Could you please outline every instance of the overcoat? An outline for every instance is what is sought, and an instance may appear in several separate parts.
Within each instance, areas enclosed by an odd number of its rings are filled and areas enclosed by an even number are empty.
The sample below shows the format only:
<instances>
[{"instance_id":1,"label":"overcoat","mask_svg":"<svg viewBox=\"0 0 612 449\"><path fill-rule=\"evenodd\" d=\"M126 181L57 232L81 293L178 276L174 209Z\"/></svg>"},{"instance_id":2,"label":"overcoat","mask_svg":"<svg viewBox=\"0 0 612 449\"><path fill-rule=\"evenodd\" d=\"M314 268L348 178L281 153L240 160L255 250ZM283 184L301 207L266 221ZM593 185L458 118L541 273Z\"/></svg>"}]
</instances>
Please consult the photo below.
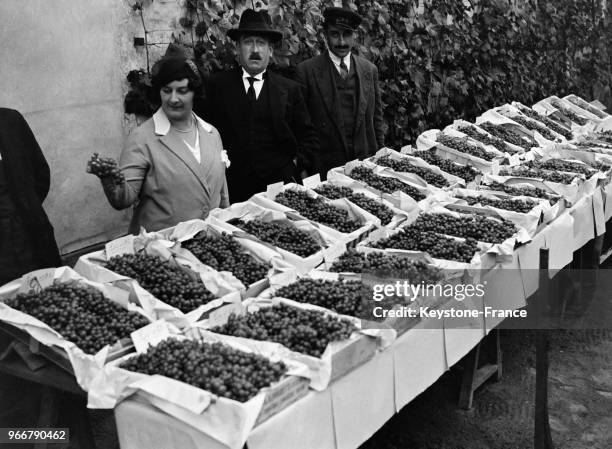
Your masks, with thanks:
<instances>
[{"instance_id":1,"label":"overcoat","mask_svg":"<svg viewBox=\"0 0 612 449\"><path fill-rule=\"evenodd\" d=\"M112 180L104 178L103 182L104 190L111 205L119 210L134 205L133 215L129 228L130 233L138 233L142 226L148 231L155 231L173 226L182 221L206 217L212 208L229 206L225 173L226 167L221 139L219 133L213 126L196 116L200 146L201 164L197 161L184 142L169 132L170 124L163 110L159 109L154 116L139 126L131 135L121 154L119 165L126 179L123 185L113 187Z\"/></svg>"},{"instance_id":2,"label":"overcoat","mask_svg":"<svg viewBox=\"0 0 612 449\"><path fill-rule=\"evenodd\" d=\"M349 155L343 124L341 109L334 78L333 70L336 70L327 52L298 64L296 71L296 79L302 86L306 103L319 137L319 152L317 158L320 164L319 170L325 175L329 169L342 165L353 158L353 155ZM384 136L381 97L378 82L378 71L375 65L363 58L354 54L351 57L354 65L358 87L358 95L354 130L354 158L361 159L371 156L384 145Z\"/></svg>"},{"instance_id":3,"label":"overcoat","mask_svg":"<svg viewBox=\"0 0 612 449\"><path fill-rule=\"evenodd\" d=\"M52 226L42 205L50 189L50 168L27 122L19 112L11 109L0 108L0 153L11 201L15 209L17 217L13 217L12 223L17 219L20 227L19 234L27 237L19 240L19 248L14 248L23 254L28 266L22 268L28 271L43 268L61 266L61 261ZM17 236L1 231L0 246L4 249L15 246ZM17 260L13 260L13 268L17 269ZM14 278L26 273L15 273Z\"/></svg>"},{"instance_id":4,"label":"overcoat","mask_svg":"<svg viewBox=\"0 0 612 449\"><path fill-rule=\"evenodd\" d=\"M234 203L236 196L239 202L246 199L269 181L282 180L290 180L303 170L311 172L315 162L313 158L318 146L317 133L313 126L298 84L268 70L265 74L264 89L268 89L273 132L276 143L274 150L263 154L252 154L248 152L246 137L248 131L244 128L247 98L242 78L242 69L238 67L227 71L218 73L210 77L206 84L206 96L203 112L204 118L215 126L219 131L231 162L228 172L229 191Z\"/></svg>"}]
</instances>

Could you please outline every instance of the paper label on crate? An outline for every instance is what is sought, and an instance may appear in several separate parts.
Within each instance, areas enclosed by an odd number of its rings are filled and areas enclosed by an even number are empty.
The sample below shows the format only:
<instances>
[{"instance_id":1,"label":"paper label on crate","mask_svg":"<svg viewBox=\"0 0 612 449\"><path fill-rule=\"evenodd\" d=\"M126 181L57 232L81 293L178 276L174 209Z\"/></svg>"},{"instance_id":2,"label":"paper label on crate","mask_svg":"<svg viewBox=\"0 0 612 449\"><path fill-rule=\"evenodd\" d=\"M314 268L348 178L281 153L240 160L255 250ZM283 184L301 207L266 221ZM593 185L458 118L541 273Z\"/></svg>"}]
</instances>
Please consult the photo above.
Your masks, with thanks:
<instances>
[{"instance_id":1,"label":"paper label on crate","mask_svg":"<svg viewBox=\"0 0 612 449\"><path fill-rule=\"evenodd\" d=\"M269 199L274 200L279 193L283 191L284 182L281 181L273 184L269 184L267 187L266 191L266 195Z\"/></svg>"},{"instance_id":2,"label":"paper label on crate","mask_svg":"<svg viewBox=\"0 0 612 449\"><path fill-rule=\"evenodd\" d=\"M341 242L323 250L323 255L325 264L329 266L343 254L347 251L346 242Z\"/></svg>"},{"instance_id":3,"label":"paper label on crate","mask_svg":"<svg viewBox=\"0 0 612 449\"><path fill-rule=\"evenodd\" d=\"M107 260L113 257L118 256L125 254L135 254L134 243L134 235L128 235L123 237L107 243L105 246L105 251Z\"/></svg>"},{"instance_id":4,"label":"paper label on crate","mask_svg":"<svg viewBox=\"0 0 612 449\"><path fill-rule=\"evenodd\" d=\"M495 176L496 176L499 174L500 168L499 160L495 160L491 161L491 174Z\"/></svg>"},{"instance_id":5,"label":"paper label on crate","mask_svg":"<svg viewBox=\"0 0 612 449\"><path fill-rule=\"evenodd\" d=\"M19 293L26 293L32 291L39 292L43 289L52 285L53 283L56 270L54 267L50 269L37 270L27 274L22 277L22 281L21 285L19 289Z\"/></svg>"},{"instance_id":6,"label":"paper label on crate","mask_svg":"<svg viewBox=\"0 0 612 449\"><path fill-rule=\"evenodd\" d=\"M146 351L150 345L154 346L170 336L169 330L166 322L162 320L158 320L131 333L130 335L136 350L139 353L147 352Z\"/></svg>"},{"instance_id":7,"label":"paper label on crate","mask_svg":"<svg viewBox=\"0 0 612 449\"><path fill-rule=\"evenodd\" d=\"M241 314L243 310L243 307L241 303L232 303L215 310L210 313L208 317L208 323L210 327L220 326L226 323L232 314Z\"/></svg>"},{"instance_id":8,"label":"paper label on crate","mask_svg":"<svg viewBox=\"0 0 612 449\"><path fill-rule=\"evenodd\" d=\"M302 180L303 186L307 188L308 189L314 189L320 185L321 181L320 174L315 174L315 175L305 178Z\"/></svg>"}]
</instances>

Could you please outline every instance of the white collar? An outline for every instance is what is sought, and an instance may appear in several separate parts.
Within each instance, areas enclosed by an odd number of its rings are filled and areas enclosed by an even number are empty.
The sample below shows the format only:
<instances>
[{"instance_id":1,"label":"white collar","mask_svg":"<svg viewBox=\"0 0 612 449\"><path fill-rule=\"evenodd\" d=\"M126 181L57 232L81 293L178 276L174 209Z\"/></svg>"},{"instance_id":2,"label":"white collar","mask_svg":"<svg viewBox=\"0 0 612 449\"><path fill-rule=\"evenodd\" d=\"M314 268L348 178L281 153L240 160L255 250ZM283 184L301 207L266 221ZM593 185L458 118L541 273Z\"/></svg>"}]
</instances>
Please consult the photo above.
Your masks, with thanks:
<instances>
[{"instance_id":1,"label":"white collar","mask_svg":"<svg viewBox=\"0 0 612 449\"><path fill-rule=\"evenodd\" d=\"M339 66L342 60L342 59L329 50L328 51L329 55L333 63L337 66ZM346 66L350 69L351 57L352 53L350 51L344 58Z\"/></svg>"},{"instance_id":2,"label":"white collar","mask_svg":"<svg viewBox=\"0 0 612 449\"><path fill-rule=\"evenodd\" d=\"M265 69L261 72L260 73L255 75L250 75L243 67L242 69L242 74L243 72L242 78L245 79L252 76L257 80L259 81L263 81L263 76L266 71L266 69Z\"/></svg>"},{"instance_id":3,"label":"white collar","mask_svg":"<svg viewBox=\"0 0 612 449\"><path fill-rule=\"evenodd\" d=\"M167 116L161 107L153 114L154 129L155 127L155 134L160 135L165 135L169 132L171 125L169 120ZM192 114L196 119L198 123L206 132L211 133L213 129L212 125L209 124L192 112Z\"/></svg>"}]
</instances>

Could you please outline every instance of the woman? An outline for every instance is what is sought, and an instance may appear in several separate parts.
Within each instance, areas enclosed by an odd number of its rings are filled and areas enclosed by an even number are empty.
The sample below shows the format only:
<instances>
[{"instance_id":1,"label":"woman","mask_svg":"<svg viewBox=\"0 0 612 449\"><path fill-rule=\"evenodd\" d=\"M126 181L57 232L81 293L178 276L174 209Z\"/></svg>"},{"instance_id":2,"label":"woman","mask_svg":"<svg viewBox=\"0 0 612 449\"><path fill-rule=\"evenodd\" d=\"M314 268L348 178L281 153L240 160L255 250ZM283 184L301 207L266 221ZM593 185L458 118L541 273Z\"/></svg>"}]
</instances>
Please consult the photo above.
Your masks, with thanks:
<instances>
[{"instance_id":1,"label":"woman","mask_svg":"<svg viewBox=\"0 0 612 449\"><path fill-rule=\"evenodd\" d=\"M25 274L38 269L61 266L61 262L52 227L42 206L50 187L50 171L46 160L28 124L19 112L11 109L0 108L0 286Z\"/></svg>"},{"instance_id":2,"label":"woman","mask_svg":"<svg viewBox=\"0 0 612 449\"><path fill-rule=\"evenodd\" d=\"M153 87L160 95L161 107L152 117L137 128L130 137L120 157L120 168L124 179L118 182L111 176L101 177L103 187L110 204L117 209L124 209L135 204L129 232L135 234L143 227L148 231L154 231L173 226L180 222L196 218L205 218L212 208L229 206L225 171L228 161L222 146L220 135L215 128L198 117L192 112L195 93L201 86L201 80L194 65L184 58L175 57L161 60L156 73L152 79Z\"/></svg>"}]
</instances>

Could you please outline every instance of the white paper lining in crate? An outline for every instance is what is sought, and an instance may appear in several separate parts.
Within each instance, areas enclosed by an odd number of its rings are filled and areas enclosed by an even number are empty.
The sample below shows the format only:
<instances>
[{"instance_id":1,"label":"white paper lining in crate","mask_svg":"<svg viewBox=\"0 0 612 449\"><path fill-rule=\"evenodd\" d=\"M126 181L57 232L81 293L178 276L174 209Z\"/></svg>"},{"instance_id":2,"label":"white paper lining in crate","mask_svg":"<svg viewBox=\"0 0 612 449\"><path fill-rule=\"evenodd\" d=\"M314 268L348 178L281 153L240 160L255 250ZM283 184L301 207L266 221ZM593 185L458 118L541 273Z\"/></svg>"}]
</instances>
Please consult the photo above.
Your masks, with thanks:
<instances>
[{"instance_id":1,"label":"white paper lining in crate","mask_svg":"<svg viewBox=\"0 0 612 449\"><path fill-rule=\"evenodd\" d=\"M584 110L596 116L600 119L605 119L610 117L610 114L605 112L605 106L600 104L603 108L599 107L599 105L588 102L582 98L573 94L571 94L564 97L562 99L568 102L574 104Z\"/></svg>"},{"instance_id":2,"label":"white paper lining in crate","mask_svg":"<svg viewBox=\"0 0 612 449\"><path fill-rule=\"evenodd\" d=\"M360 183L350 178L346 177L342 179L337 178L323 182L319 179L308 184L307 187L314 190L317 186L328 184L351 189L354 193L363 195L388 207L393 213L393 217L389 223L381 226L391 229L395 228L408 219L408 213L396 207L390 202L366 188ZM303 180L306 187L308 178Z\"/></svg>"},{"instance_id":3,"label":"white paper lining in crate","mask_svg":"<svg viewBox=\"0 0 612 449\"><path fill-rule=\"evenodd\" d=\"M487 184L494 182L498 182L516 187L526 186L539 188L553 195L558 195L562 197L547 209L543 209L543 219L544 223L548 223L558 217L566 208L566 202L563 197L555 192L540 181L522 178L505 177L503 182L499 181L502 177L494 177L490 175L486 175L483 180L483 182L479 187L478 192L488 193L496 195L502 195L506 192L490 189L488 188ZM538 202L541 198L529 196L519 196L519 198L528 198ZM514 195L505 194L508 197L514 198Z\"/></svg>"},{"instance_id":4,"label":"white paper lining in crate","mask_svg":"<svg viewBox=\"0 0 612 449\"><path fill-rule=\"evenodd\" d=\"M526 230L530 237L533 237L539 229L539 225L542 219L544 212L551 208L550 203L546 200L523 197L511 197L506 194L496 194L489 192L467 189L456 189L452 192L449 192L444 195L439 195L429 199L429 206L437 205L445 207L457 212L483 214L500 217L509 221ZM472 205L469 205L467 200L461 197L481 197L498 200L510 198L524 201L526 200L535 201L534 207L529 212L525 213L507 210L488 205L483 205L479 202Z\"/></svg>"},{"instance_id":5,"label":"white paper lining in crate","mask_svg":"<svg viewBox=\"0 0 612 449\"><path fill-rule=\"evenodd\" d=\"M476 124L464 120L458 119L446 127L443 132L456 136L468 137L469 142L476 143L490 151L493 151L497 154L501 154L508 160L510 165L514 165L521 160L521 156L525 151L525 149L514 144L504 141L507 146L512 150L512 153L506 152L502 152L492 145L487 145L479 141L468 136L459 130L460 127L464 127L466 126L475 128L480 134L483 134L492 138L497 138Z\"/></svg>"},{"instance_id":6,"label":"white paper lining in crate","mask_svg":"<svg viewBox=\"0 0 612 449\"><path fill-rule=\"evenodd\" d=\"M404 254L418 259L425 258L432 261L432 265L440 269L463 273L464 270L476 271L482 268L481 252L477 251L475 252L470 262L464 262L453 260L447 260L434 257L427 252L416 250L408 250L393 248L384 249L370 247L369 245L380 240L390 237L402 231L403 228L413 222L416 216L410 222L400 228L392 229L394 230L382 229L376 230L371 233L368 238L358 244L356 248L357 251L366 253L375 252L381 252L387 254ZM449 238L458 241L466 241L462 238L449 236Z\"/></svg>"},{"instance_id":7,"label":"white paper lining in crate","mask_svg":"<svg viewBox=\"0 0 612 449\"><path fill-rule=\"evenodd\" d=\"M544 161L551 159L561 159L588 164L591 168L604 164L612 167L612 150L608 154L601 152L582 151L580 148L570 144L552 144L541 148L535 149L534 152L537 158L540 158ZM604 174L610 174L607 170Z\"/></svg>"},{"instance_id":8,"label":"white paper lining in crate","mask_svg":"<svg viewBox=\"0 0 612 449\"><path fill-rule=\"evenodd\" d=\"M33 271L5 285L0 288L0 321L7 323L27 333L35 340L47 346L64 349L78 384L83 390L88 391L93 380L103 368L103 366L117 354L123 354L124 345L106 346L93 355L87 354L77 347L75 343L68 341L58 332L37 318L7 306L4 301L14 297L19 293L28 292L34 284L38 288L44 288L56 283L77 282L85 287L90 287L101 292L108 300L120 306L128 311L139 313L151 321L155 320L153 316L134 304L129 302L126 292L111 285L100 284L86 279L70 268L64 267Z\"/></svg>"},{"instance_id":9,"label":"white paper lining in crate","mask_svg":"<svg viewBox=\"0 0 612 449\"><path fill-rule=\"evenodd\" d=\"M382 192L374 188L363 182L354 179L349 176L354 167L361 166L372 169L375 174L384 177L394 178L414 188L426 197L433 193L432 189L428 187L422 187L410 181L406 177L387 168L376 165L368 161L353 161L346 164L342 167L335 168L329 171L327 179L331 182L352 182L388 201L395 207L406 212L411 216L418 213L418 202L407 194L405 192L397 191L391 194Z\"/></svg>"},{"instance_id":10,"label":"white paper lining in crate","mask_svg":"<svg viewBox=\"0 0 612 449\"><path fill-rule=\"evenodd\" d=\"M340 353L350 349L354 345L365 344L365 351L359 351L361 359L353 361L360 364L373 356L376 349L384 350L392 343L396 336L394 330L384 329L361 329L361 319L335 313L327 309L309 304L305 304L283 298L249 298L242 303L243 307L242 314L251 313L280 304L305 310L317 311L337 319L345 319L354 324L357 330L346 340L330 342L320 357L316 357L293 351L278 343L257 341L257 345L270 345L279 346L288 352L288 358L307 366L308 371L305 376L309 378L311 388L320 391L326 389L330 382L338 378L358 365L341 367L335 366L336 358ZM217 322L212 325L207 319L194 324L194 328L209 330L215 326L224 324L224 322ZM255 342L255 340L239 338L240 341L245 340Z\"/></svg>"},{"instance_id":11,"label":"white paper lining in crate","mask_svg":"<svg viewBox=\"0 0 612 449\"><path fill-rule=\"evenodd\" d=\"M359 241L373 229L381 226L380 219L349 201L345 198L334 200L330 200L298 184L290 183L283 186L282 191L278 192L264 192L256 194L249 200L265 208L282 212L294 220L305 220L322 229L327 235L331 236L334 240L346 242ZM350 219L357 220L361 226L357 229L349 233L343 232L326 225L303 216L300 212L285 206L275 201L276 196L282 192L288 190L293 190L305 192L309 197L314 198L320 197L329 204L346 211Z\"/></svg>"},{"instance_id":12,"label":"white paper lining in crate","mask_svg":"<svg viewBox=\"0 0 612 449\"><path fill-rule=\"evenodd\" d=\"M600 122L603 119L590 112L567 100L558 97L553 95L545 99L550 104L555 107L554 103L557 101L569 110L595 124Z\"/></svg>"},{"instance_id":13,"label":"white paper lining in crate","mask_svg":"<svg viewBox=\"0 0 612 449\"><path fill-rule=\"evenodd\" d=\"M426 168L445 178L449 184L448 188L459 185L464 187L466 183L464 179L451 174L449 174L443 171L438 167L430 164L420 158L401 153L389 148L382 148L374 156L365 160L376 164L377 159L381 157L388 157L393 160L400 161L404 160L418 167ZM427 182L418 175L412 174L417 179L418 183L424 186L427 186ZM400 173L403 175L412 175L408 172L395 172Z\"/></svg>"},{"instance_id":14,"label":"white paper lining in crate","mask_svg":"<svg viewBox=\"0 0 612 449\"><path fill-rule=\"evenodd\" d=\"M267 275L263 278L249 285L245 285L238 279L235 280L242 285L241 290L244 290L244 297L255 296L261 291L266 288L268 283L267 278L277 272L292 267L285 262L277 251L251 239L240 238L235 236L232 236L243 249L246 253L259 262L264 263L270 266ZM208 236L221 237L222 233L227 231L222 228L198 219L193 219L179 224L160 233L166 239L172 241L176 241L182 244L187 241L192 239L201 232ZM198 257L182 246L177 249L177 254L187 253L186 258Z\"/></svg>"},{"instance_id":15,"label":"white paper lining in crate","mask_svg":"<svg viewBox=\"0 0 612 449\"><path fill-rule=\"evenodd\" d=\"M266 344L256 345L250 341L228 337L200 330L196 332L189 330L189 336L178 336L173 338L194 340L211 343L220 342L244 352L259 354L275 362L282 361L288 366L288 373L279 382L261 390L258 394L247 401L243 402L215 395L210 392L177 380L161 375L148 375L127 370L118 366L133 355L124 357L108 364L92 386L88 399L88 408L112 408L125 399L136 394L158 409L195 428L226 446L233 449L241 449L263 409L267 393L295 376L301 376L306 370L304 366L284 356L287 351L280 347Z\"/></svg>"},{"instance_id":16,"label":"white paper lining in crate","mask_svg":"<svg viewBox=\"0 0 612 449\"><path fill-rule=\"evenodd\" d=\"M105 250L97 251L80 257L75 266L76 271L87 278L104 284L109 283L126 290L130 291L130 301L137 303L146 311L157 319L164 319L179 327L184 327L190 322L198 320L202 314L209 312L227 303L241 302L240 289L242 285L234 276L226 272L217 272L203 264L192 255L176 250L179 246L172 242L156 238L155 233L145 233L138 236L126 236L108 243ZM114 256L140 252L157 257L183 270L194 280L199 280L217 298L186 313L160 300L141 286L133 279L119 274L107 269L104 265L108 262L107 255Z\"/></svg>"},{"instance_id":17,"label":"white paper lining in crate","mask_svg":"<svg viewBox=\"0 0 612 449\"><path fill-rule=\"evenodd\" d=\"M561 105L587 121L583 126L571 120L571 131L576 135L584 134L586 132L593 130L597 124L602 121L589 113L577 107L571 103L563 100L556 96L552 96L539 101L533 105L532 109L541 114L548 116L557 112L565 117L562 110L559 109L552 104L553 99L559 101ZM588 117L595 118L595 120L592 120Z\"/></svg>"},{"instance_id":18,"label":"white paper lining in crate","mask_svg":"<svg viewBox=\"0 0 612 449\"><path fill-rule=\"evenodd\" d=\"M206 222L230 233L236 237L252 240L274 250L288 263L302 272L306 272L319 265L323 262L325 252L339 243L331 236L326 233L319 227L306 220L296 221L289 218L285 213L264 208L250 201L240 203L236 203L225 209L214 209L209 215ZM256 219L291 226L307 233L320 245L321 250L307 257L303 257L271 244L260 240L228 222L234 219L251 220Z\"/></svg>"},{"instance_id":19,"label":"white paper lining in crate","mask_svg":"<svg viewBox=\"0 0 612 449\"><path fill-rule=\"evenodd\" d=\"M544 124L525 115L517 106L506 104L492 109L493 111L511 120L526 130L529 130L540 146L556 142L567 142L566 138L560 134L549 128ZM521 117L527 121L539 124L541 126L546 127L555 138L553 141L549 139L536 130L530 130L525 126L513 120L515 116Z\"/></svg>"},{"instance_id":20,"label":"white paper lining in crate","mask_svg":"<svg viewBox=\"0 0 612 449\"><path fill-rule=\"evenodd\" d=\"M544 138L539 132L530 130L526 128L522 125L507 117L493 110L488 110L480 116L476 118L475 122L479 126L484 123L488 122L496 125L504 127L512 131L521 136L521 140L528 144L533 148L549 143L550 141Z\"/></svg>"}]
</instances>

